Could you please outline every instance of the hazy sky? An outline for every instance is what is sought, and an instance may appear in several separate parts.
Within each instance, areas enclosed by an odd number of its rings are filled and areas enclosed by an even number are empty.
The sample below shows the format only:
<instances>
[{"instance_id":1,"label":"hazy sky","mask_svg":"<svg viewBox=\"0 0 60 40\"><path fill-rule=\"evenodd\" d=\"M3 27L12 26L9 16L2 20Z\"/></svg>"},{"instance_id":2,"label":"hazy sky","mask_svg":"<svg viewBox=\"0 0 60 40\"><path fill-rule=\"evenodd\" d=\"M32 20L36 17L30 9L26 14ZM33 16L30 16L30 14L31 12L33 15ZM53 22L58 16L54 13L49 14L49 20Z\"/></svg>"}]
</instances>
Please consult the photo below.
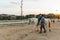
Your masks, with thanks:
<instances>
[{"instance_id":1,"label":"hazy sky","mask_svg":"<svg viewBox=\"0 0 60 40\"><path fill-rule=\"evenodd\" d=\"M33 14L46 13L50 13L48 12L53 13L51 12L56 13L60 13L60 0L34 0L36 1L32 0L23 0L23 15L28 14ZM0 0L0 14L4 13L5 14L11 14L20 15L20 4L21 0ZM56 12L56 10L57 10L57 11Z\"/></svg>"}]
</instances>

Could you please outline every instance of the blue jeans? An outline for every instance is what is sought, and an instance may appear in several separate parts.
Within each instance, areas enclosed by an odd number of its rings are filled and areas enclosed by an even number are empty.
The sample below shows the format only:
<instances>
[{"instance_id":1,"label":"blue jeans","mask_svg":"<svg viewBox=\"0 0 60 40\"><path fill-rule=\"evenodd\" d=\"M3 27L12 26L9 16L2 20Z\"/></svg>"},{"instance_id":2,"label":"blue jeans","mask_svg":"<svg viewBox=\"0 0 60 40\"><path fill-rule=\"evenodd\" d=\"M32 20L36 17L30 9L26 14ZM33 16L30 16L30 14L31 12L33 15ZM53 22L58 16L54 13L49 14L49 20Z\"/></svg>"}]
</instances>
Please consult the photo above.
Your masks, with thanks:
<instances>
[{"instance_id":1,"label":"blue jeans","mask_svg":"<svg viewBox=\"0 0 60 40\"><path fill-rule=\"evenodd\" d=\"M44 23L43 25L42 23L40 27L40 31L41 33L43 28L45 32L46 31Z\"/></svg>"}]
</instances>

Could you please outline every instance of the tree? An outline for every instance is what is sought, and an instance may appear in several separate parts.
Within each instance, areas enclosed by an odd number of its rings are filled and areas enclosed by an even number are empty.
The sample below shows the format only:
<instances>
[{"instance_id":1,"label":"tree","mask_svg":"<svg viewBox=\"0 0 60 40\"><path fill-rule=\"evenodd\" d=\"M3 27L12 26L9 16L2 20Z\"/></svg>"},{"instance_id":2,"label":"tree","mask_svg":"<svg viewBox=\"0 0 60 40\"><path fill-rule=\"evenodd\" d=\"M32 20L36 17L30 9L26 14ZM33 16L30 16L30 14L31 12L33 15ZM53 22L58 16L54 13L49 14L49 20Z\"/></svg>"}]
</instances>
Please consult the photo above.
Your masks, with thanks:
<instances>
[{"instance_id":1,"label":"tree","mask_svg":"<svg viewBox=\"0 0 60 40\"><path fill-rule=\"evenodd\" d=\"M35 16L34 14L29 14L31 15L26 15L25 18L31 18Z\"/></svg>"},{"instance_id":2,"label":"tree","mask_svg":"<svg viewBox=\"0 0 60 40\"><path fill-rule=\"evenodd\" d=\"M49 13L47 16L47 18L55 18L55 15L53 13Z\"/></svg>"}]
</instances>

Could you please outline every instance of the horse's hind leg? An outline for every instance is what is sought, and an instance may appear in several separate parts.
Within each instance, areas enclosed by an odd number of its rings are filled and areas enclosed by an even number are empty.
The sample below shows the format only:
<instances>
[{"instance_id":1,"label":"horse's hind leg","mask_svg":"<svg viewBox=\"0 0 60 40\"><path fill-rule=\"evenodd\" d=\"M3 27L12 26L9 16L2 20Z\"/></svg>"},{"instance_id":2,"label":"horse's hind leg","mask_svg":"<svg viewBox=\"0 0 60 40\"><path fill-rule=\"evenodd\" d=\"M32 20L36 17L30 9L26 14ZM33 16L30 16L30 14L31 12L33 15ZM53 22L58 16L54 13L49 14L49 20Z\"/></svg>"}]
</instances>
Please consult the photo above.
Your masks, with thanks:
<instances>
[{"instance_id":1,"label":"horse's hind leg","mask_svg":"<svg viewBox=\"0 0 60 40\"><path fill-rule=\"evenodd\" d=\"M49 25L49 32L51 32L51 24L50 21L48 27Z\"/></svg>"},{"instance_id":2,"label":"horse's hind leg","mask_svg":"<svg viewBox=\"0 0 60 40\"><path fill-rule=\"evenodd\" d=\"M49 29L49 32L51 32L51 29Z\"/></svg>"},{"instance_id":3,"label":"horse's hind leg","mask_svg":"<svg viewBox=\"0 0 60 40\"><path fill-rule=\"evenodd\" d=\"M51 32L51 26L49 26L49 32Z\"/></svg>"}]
</instances>

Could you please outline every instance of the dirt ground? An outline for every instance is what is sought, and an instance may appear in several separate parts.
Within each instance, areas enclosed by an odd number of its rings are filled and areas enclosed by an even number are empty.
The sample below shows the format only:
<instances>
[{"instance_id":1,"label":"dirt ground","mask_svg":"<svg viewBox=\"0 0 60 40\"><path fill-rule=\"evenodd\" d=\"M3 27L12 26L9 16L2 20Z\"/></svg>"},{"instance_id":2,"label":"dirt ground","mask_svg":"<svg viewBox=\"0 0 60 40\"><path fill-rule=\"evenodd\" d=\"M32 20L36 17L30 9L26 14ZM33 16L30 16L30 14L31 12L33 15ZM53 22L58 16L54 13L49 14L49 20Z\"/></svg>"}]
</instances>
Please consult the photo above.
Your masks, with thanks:
<instances>
[{"instance_id":1,"label":"dirt ground","mask_svg":"<svg viewBox=\"0 0 60 40\"><path fill-rule=\"evenodd\" d=\"M16 24L4 25L0 25L0 40L60 40L60 22L55 22L57 23L53 23L51 27L51 32L48 31L45 33L40 34L39 32L32 32L31 34L30 30L32 30L33 24L27 25L29 24Z\"/></svg>"}]
</instances>

